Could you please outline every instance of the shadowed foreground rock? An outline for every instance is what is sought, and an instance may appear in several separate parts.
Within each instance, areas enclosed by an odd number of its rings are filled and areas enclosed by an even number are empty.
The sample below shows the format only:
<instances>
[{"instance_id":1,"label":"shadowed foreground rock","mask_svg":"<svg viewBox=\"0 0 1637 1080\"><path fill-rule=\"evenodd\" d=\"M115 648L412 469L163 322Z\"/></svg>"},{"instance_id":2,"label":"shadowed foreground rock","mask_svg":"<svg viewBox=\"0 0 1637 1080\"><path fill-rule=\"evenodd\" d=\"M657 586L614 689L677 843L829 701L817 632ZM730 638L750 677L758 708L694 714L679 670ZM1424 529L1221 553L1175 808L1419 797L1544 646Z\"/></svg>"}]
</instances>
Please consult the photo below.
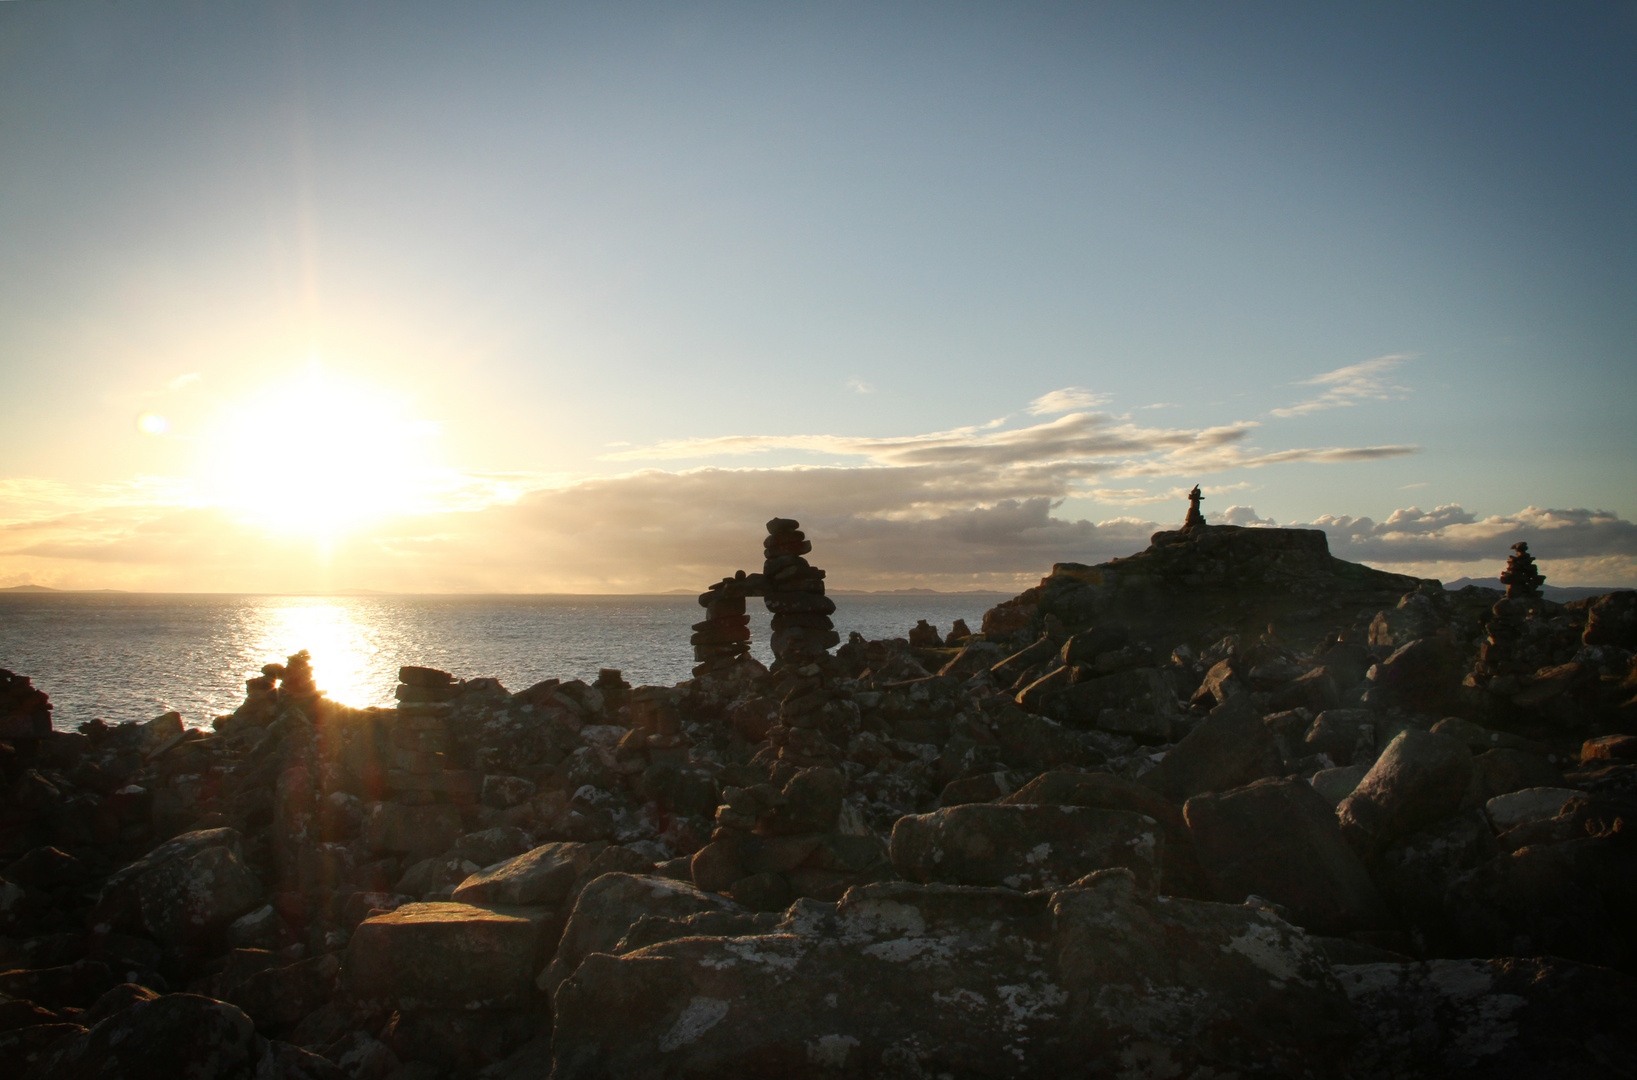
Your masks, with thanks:
<instances>
[{"instance_id":1,"label":"shadowed foreground rock","mask_svg":"<svg viewBox=\"0 0 1637 1080\"><path fill-rule=\"evenodd\" d=\"M864 886L834 905L803 901L771 933L727 938L685 938L617 955L592 954L558 992L554 1077L854 1075L1051 1076L1138 1072L1184 1076L1203 1068L1289 1075L1338 1075L1329 1063L1357 1034L1345 995L1314 943L1264 910L1145 896L1128 871L1113 870L1056 893L899 884Z\"/></svg>"}]
</instances>

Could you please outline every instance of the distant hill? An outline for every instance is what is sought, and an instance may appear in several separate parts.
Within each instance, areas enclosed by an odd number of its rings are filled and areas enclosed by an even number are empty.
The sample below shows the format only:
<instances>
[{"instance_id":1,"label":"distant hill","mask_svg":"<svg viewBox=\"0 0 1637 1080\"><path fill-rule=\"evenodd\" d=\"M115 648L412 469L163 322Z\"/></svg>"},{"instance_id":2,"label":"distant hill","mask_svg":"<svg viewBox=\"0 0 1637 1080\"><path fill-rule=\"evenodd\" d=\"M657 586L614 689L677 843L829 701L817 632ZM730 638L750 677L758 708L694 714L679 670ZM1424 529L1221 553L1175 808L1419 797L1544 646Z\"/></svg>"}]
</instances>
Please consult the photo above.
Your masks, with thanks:
<instances>
[{"instance_id":1,"label":"distant hill","mask_svg":"<svg viewBox=\"0 0 1637 1080\"><path fill-rule=\"evenodd\" d=\"M1612 586L1596 587L1561 587L1548 584L1542 586L1542 593L1545 598L1557 602L1561 602L1598 596L1617 591L1623 591L1623 587ZM1449 591L1458 590L1468 585L1496 591L1504 594L1506 587L1498 578L1482 579L1462 578L1444 583L1444 588Z\"/></svg>"},{"instance_id":2,"label":"distant hill","mask_svg":"<svg viewBox=\"0 0 1637 1080\"><path fill-rule=\"evenodd\" d=\"M0 592L19 593L49 593L63 591L43 586L31 584L21 585L3 588Z\"/></svg>"}]
</instances>

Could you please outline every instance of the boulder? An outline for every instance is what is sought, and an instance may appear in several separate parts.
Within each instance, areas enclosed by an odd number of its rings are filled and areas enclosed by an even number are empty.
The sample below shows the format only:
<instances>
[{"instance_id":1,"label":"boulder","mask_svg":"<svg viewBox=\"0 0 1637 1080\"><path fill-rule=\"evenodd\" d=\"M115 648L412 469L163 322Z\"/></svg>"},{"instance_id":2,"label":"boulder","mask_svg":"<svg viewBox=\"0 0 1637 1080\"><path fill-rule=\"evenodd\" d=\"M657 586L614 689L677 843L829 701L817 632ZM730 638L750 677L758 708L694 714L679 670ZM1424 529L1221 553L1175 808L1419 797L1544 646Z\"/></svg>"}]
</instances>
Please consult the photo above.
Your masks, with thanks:
<instances>
[{"instance_id":1,"label":"boulder","mask_svg":"<svg viewBox=\"0 0 1637 1080\"><path fill-rule=\"evenodd\" d=\"M401 854L414 861L438 855L448 850L464 832L459 808L450 804L406 805L394 801L371 804L365 824L365 844L371 852Z\"/></svg>"},{"instance_id":2,"label":"boulder","mask_svg":"<svg viewBox=\"0 0 1637 1080\"><path fill-rule=\"evenodd\" d=\"M711 910L745 913L745 909L727 897L672 879L612 872L590 882L581 893L566 924L555 958L540 978L538 986L551 993L592 953L605 952L615 946L643 915L676 918Z\"/></svg>"},{"instance_id":3,"label":"boulder","mask_svg":"<svg viewBox=\"0 0 1637 1080\"><path fill-rule=\"evenodd\" d=\"M1411 707L1426 711L1440 708L1450 700L1459 680L1454 651L1441 638L1425 637L1404 644L1370 670L1369 677L1387 702Z\"/></svg>"},{"instance_id":4,"label":"boulder","mask_svg":"<svg viewBox=\"0 0 1637 1080\"><path fill-rule=\"evenodd\" d=\"M1027 670L1050 660L1058 653L1059 644L1048 636L1044 636L991 667L991 674L997 685L1004 687L1010 686ZM986 614L984 631L987 635L991 631L988 618Z\"/></svg>"},{"instance_id":5,"label":"boulder","mask_svg":"<svg viewBox=\"0 0 1637 1080\"><path fill-rule=\"evenodd\" d=\"M1502 748L1479 752L1474 759L1474 773L1469 801L1475 805L1487 803L1492 798L1529 788L1546 787L1565 787L1566 781L1560 770L1541 756L1518 749Z\"/></svg>"},{"instance_id":6,"label":"boulder","mask_svg":"<svg viewBox=\"0 0 1637 1080\"><path fill-rule=\"evenodd\" d=\"M103 994L121 981L106 963L82 959L71 964L39 969L22 969L0 972L0 994L8 998L30 1001L53 1010L60 1010L66 1007L84 1009L89 1007Z\"/></svg>"},{"instance_id":7,"label":"boulder","mask_svg":"<svg viewBox=\"0 0 1637 1080\"><path fill-rule=\"evenodd\" d=\"M1582 637L1583 643L1588 646L1609 646L1629 650L1637 650L1637 591L1621 590L1591 599L1586 606L1586 622Z\"/></svg>"},{"instance_id":8,"label":"boulder","mask_svg":"<svg viewBox=\"0 0 1637 1080\"><path fill-rule=\"evenodd\" d=\"M494 903L516 905L555 905L565 900L576 881L606 844L600 841L591 843L569 842L549 843L470 875L454 890L453 899L463 903Z\"/></svg>"},{"instance_id":9,"label":"boulder","mask_svg":"<svg viewBox=\"0 0 1637 1080\"><path fill-rule=\"evenodd\" d=\"M250 1080L258 1048L253 1021L234 1005L191 994L173 994L133 1003L70 1040L37 1063L28 1080L165 1080L175 1077L203 1080Z\"/></svg>"},{"instance_id":10,"label":"boulder","mask_svg":"<svg viewBox=\"0 0 1637 1080\"><path fill-rule=\"evenodd\" d=\"M263 969L250 975L228 991L226 999L244 1010L264 1033L286 1029L332 998L340 966L338 958L333 954L325 954L290 964Z\"/></svg>"},{"instance_id":11,"label":"boulder","mask_svg":"<svg viewBox=\"0 0 1637 1080\"><path fill-rule=\"evenodd\" d=\"M255 1067L254 1080L362 1080L359 1074L350 1073L328 1059L301 1047L277 1040L268 1042Z\"/></svg>"},{"instance_id":12,"label":"boulder","mask_svg":"<svg viewBox=\"0 0 1637 1080\"><path fill-rule=\"evenodd\" d=\"M1362 765L1347 766L1320 770L1311 777L1309 782L1315 791L1332 807L1336 806L1355 790L1369 771L1368 766Z\"/></svg>"},{"instance_id":13,"label":"boulder","mask_svg":"<svg viewBox=\"0 0 1637 1080\"><path fill-rule=\"evenodd\" d=\"M1302 747L1306 754L1324 754L1335 764L1343 766L1354 764L1355 751L1364 740L1373 751L1378 714L1366 709L1328 709L1318 714L1303 736ZM1373 760L1372 753L1364 762L1367 767Z\"/></svg>"},{"instance_id":14,"label":"boulder","mask_svg":"<svg viewBox=\"0 0 1637 1080\"><path fill-rule=\"evenodd\" d=\"M1473 809L1447 818L1388 845L1372 864L1374 880L1397 912L1414 950L1422 955L1451 955L1462 950L1446 900L1453 886L1495 858L1501 851L1482 812Z\"/></svg>"},{"instance_id":15,"label":"boulder","mask_svg":"<svg viewBox=\"0 0 1637 1080\"><path fill-rule=\"evenodd\" d=\"M522 829L515 826L506 825L494 827L467 834L459 838L451 849L451 854L468 860L482 867L489 867L528 851L534 846L530 835Z\"/></svg>"},{"instance_id":16,"label":"boulder","mask_svg":"<svg viewBox=\"0 0 1637 1080\"><path fill-rule=\"evenodd\" d=\"M1105 772L1084 772L1073 770L1059 770L1041 774L999 802L1006 804L1028 804L1080 806L1129 811L1154 818L1169 834L1182 835L1186 827L1178 807L1142 784Z\"/></svg>"},{"instance_id":17,"label":"boulder","mask_svg":"<svg viewBox=\"0 0 1637 1080\"><path fill-rule=\"evenodd\" d=\"M530 1039L549 1033L549 1020L533 1009L437 1010L398 1011L380 1033L379 1042L406 1064L389 1080L441 1080L445 1077L461 1078L478 1076L509 1058ZM537 1072L531 1072L520 1062L510 1061L504 1075L520 1080L530 1077L545 1077L549 1072L549 1056Z\"/></svg>"},{"instance_id":18,"label":"boulder","mask_svg":"<svg viewBox=\"0 0 1637 1080\"><path fill-rule=\"evenodd\" d=\"M1606 835L1530 845L1497 857L1452 881L1443 902L1455 935L1459 955L1476 956L1551 955L1588 963L1624 968L1637 959L1634 913L1637 909L1637 871L1628 842L1617 831Z\"/></svg>"},{"instance_id":19,"label":"boulder","mask_svg":"<svg viewBox=\"0 0 1637 1080\"><path fill-rule=\"evenodd\" d=\"M1266 778L1232 791L1195 796L1183 808L1198 860L1214 885L1218 900L1237 903L1252 894L1269 899L1287 910L1291 921L1315 933L1340 936L1357 930L1377 930L1390 925L1390 913L1362 863L1343 838L1331 805L1308 784L1299 780Z\"/></svg>"},{"instance_id":20,"label":"boulder","mask_svg":"<svg viewBox=\"0 0 1637 1080\"><path fill-rule=\"evenodd\" d=\"M1045 692L1040 699L1040 711L1055 720L1081 727L1092 727L1133 736L1142 742L1163 743L1172 741L1179 713L1175 690L1166 674L1156 668L1137 668Z\"/></svg>"},{"instance_id":21,"label":"boulder","mask_svg":"<svg viewBox=\"0 0 1637 1080\"><path fill-rule=\"evenodd\" d=\"M1156 819L1129 811L1070 806L967 804L900 818L893 827L890 848L893 866L906 880L980 886L1003 886L1024 891L1061 888L1096 870L1119 866L1131 869L1144 884L1156 885L1164 841Z\"/></svg>"},{"instance_id":22,"label":"boulder","mask_svg":"<svg viewBox=\"0 0 1637 1080\"><path fill-rule=\"evenodd\" d=\"M1304 708L1316 713L1335 707L1340 703L1340 690L1336 680L1327 667L1318 667L1307 671L1272 692L1270 699L1270 707L1277 710Z\"/></svg>"},{"instance_id":23,"label":"boulder","mask_svg":"<svg viewBox=\"0 0 1637 1080\"><path fill-rule=\"evenodd\" d=\"M1231 697L1248 692L1248 688L1239 676L1239 664L1233 657L1217 662L1208 670L1201 683L1192 696L1191 703L1196 707L1213 708L1225 704Z\"/></svg>"},{"instance_id":24,"label":"boulder","mask_svg":"<svg viewBox=\"0 0 1637 1080\"><path fill-rule=\"evenodd\" d=\"M546 908L478 905L451 902L410 904L365 920L353 933L346 952L344 976L347 993L357 1001L389 1003L398 1008L507 1008L528 1005L534 997L534 981L549 948L553 917Z\"/></svg>"},{"instance_id":25,"label":"boulder","mask_svg":"<svg viewBox=\"0 0 1637 1080\"><path fill-rule=\"evenodd\" d=\"M1000 645L982 639L967 642L955 656L936 673L940 675L953 676L964 680L980 673L988 671L1006 659Z\"/></svg>"},{"instance_id":26,"label":"boulder","mask_svg":"<svg viewBox=\"0 0 1637 1080\"><path fill-rule=\"evenodd\" d=\"M1356 851L1368 856L1389 843L1454 813L1461 804L1473 772L1472 756L1463 743L1448 736L1408 728L1393 739L1358 786L1336 809L1345 835Z\"/></svg>"},{"instance_id":27,"label":"boulder","mask_svg":"<svg viewBox=\"0 0 1637 1080\"><path fill-rule=\"evenodd\" d=\"M92 920L94 925L136 932L173 947L203 948L240 916L262 905L261 883L244 863L240 833L230 827L189 832L157 847L141 859L117 871L104 884Z\"/></svg>"},{"instance_id":28,"label":"boulder","mask_svg":"<svg viewBox=\"0 0 1637 1080\"><path fill-rule=\"evenodd\" d=\"M1493 959L1442 959L1411 963L1376 963L1335 967L1335 971L1366 1034L1346 1061L1347 1075L1358 1080L1439 1080L1451 1077L1612 1077L1620 1074L1612 1062L1629 1063L1637 1051L1637 1035L1631 1018L1637 1014L1637 981L1623 974L1554 957L1531 959L1506 957Z\"/></svg>"},{"instance_id":29,"label":"boulder","mask_svg":"<svg viewBox=\"0 0 1637 1080\"><path fill-rule=\"evenodd\" d=\"M1200 793L1231 789L1280 770L1274 735L1262 722L1261 717L1249 703L1249 694L1243 694L1216 708L1180 742L1175 745L1157 765L1139 780L1172 801L1181 802Z\"/></svg>"},{"instance_id":30,"label":"boulder","mask_svg":"<svg viewBox=\"0 0 1637 1080\"><path fill-rule=\"evenodd\" d=\"M1485 812L1496 832L1501 833L1523 823L1541 821L1555 817L1571 799L1583 797L1584 793L1576 789L1557 787L1532 787L1489 798L1485 804Z\"/></svg>"},{"instance_id":31,"label":"boulder","mask_svg":"<svg viewBox=\"0 0 1637 1080\"><path fill-rule=\"evenodd\" d=\"M1626 761L1637 760L1637 735L1611 735L1587 740L1583 744L1581 752L1581 762Z\"/></svg>"},{"instance_id":32,"label":"boulder","mask_svg":"<svg viewBox=\"0 0 1637 1080\"><path fill-rule=\"evenodd\" d=\"M1346 1051L1356 1036L1346 999L1314 941L1264 910L1146 896L1128 872L1115 870L1050 895L942 885L880 884L854 889L835 905L802 900L769 935L678 938L626 953L590 955L556 993L553 1075L558 1080L613 1076L1096 1076L1335 1075L1329 1060Z\"/></svg>"}]
</instances>

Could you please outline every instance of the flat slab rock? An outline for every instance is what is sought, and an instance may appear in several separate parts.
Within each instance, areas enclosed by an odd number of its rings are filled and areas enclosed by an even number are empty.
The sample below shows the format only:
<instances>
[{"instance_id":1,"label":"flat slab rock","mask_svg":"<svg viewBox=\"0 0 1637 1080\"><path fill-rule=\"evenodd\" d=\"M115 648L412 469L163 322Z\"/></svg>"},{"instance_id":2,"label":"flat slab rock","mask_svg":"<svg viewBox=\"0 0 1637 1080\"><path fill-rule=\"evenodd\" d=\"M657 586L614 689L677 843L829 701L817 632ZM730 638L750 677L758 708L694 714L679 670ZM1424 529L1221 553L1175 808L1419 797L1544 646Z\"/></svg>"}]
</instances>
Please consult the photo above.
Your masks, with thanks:
<instances>
[{"instance_id":1,"label":"flat slab rock","mask_svg":"<svg viewBox=\"0 0 1637 1080\"><path fill-rule=\"evenodd\" d=\"M1356 1032L1346 998L1314 941L1265 910L1155 897L1140 890L1131 872L1113 869L1077 887L1050 894L932 884L884 883L855 888L836 904L799 900L771 933L725 938L690 937L667 941L621 955L590 953L555 994L554 1079L616 1076L982 1076L1189 1075L1338 1076L1330 1062L1352 1045Z\"/></svg>"},{"instance_id":2,"label":"flat slab rock","mask_svg":"<svg viewBox=\"0 0 1637 1080\"><path fill-rule=\"evenodd\" d=\"M535 996L534 980L545 962L544 950L551 945L555 913L543 908L442 903L413 903L363 921L352 934L343 968L346 991L354 1000L389 1002L402 1009L444 1009L513 1008L528 1005Z\"/></svg>"}]
</instances>

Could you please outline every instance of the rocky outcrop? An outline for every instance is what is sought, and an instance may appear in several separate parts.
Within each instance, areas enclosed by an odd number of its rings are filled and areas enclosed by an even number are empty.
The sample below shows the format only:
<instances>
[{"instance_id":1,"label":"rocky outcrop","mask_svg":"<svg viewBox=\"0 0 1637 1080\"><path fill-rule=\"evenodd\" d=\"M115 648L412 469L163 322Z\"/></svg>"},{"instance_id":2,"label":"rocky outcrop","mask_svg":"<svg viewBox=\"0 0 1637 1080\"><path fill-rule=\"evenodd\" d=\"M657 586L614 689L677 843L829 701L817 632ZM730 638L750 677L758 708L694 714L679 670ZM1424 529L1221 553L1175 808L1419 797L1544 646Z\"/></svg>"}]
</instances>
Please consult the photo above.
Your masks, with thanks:
<instances>
[{"instance_id":1,"label":"rocky outcrop","mask_svg":"<svg viewBox=\"0 0 1637 1080\"><path fill-rule=\"evenodd\" d=\"M1637 901L1637 680L1628 593L1570 605L1402 579L1332 559L1319 533L1193 525L1099 568L1060 563L1042 584L986 614L981 632L835 644L831 600L795 521L772 520L760 573L727 577L700 597L693 678L674 687L631 686L612 668L591 683L548 678L513 694L493 680L405 665L392 708L348 709L327 701L300 652L248 679L243 706L199 731L171 712L146 723L50 731L48 699L20 675L0 678L0 1063L40 1076L395 1077L674 1075L1247 1075L1274 1076L1613 1075L1630 1054ZM775 609L773 670L749 658L746 598Z\"/></svg>"}]
</instances>

